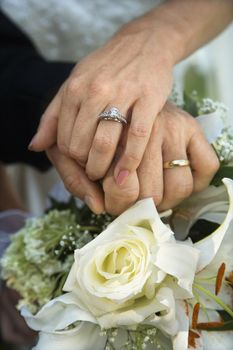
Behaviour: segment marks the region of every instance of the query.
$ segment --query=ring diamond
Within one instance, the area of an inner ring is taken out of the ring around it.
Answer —
[[[121,114],[120,110],[116,107],[112,107],[107,110],[99,114],[98,118],[100,121],[103,120],[108,121],[112,121],[127,125],[127,119]]]

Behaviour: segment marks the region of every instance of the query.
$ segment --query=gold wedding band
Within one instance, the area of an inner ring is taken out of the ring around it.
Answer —
[[[177,167],[185,167],[190,166],[190,164],[189,160],[185,159],[177,159],[179,160],[175,160],[164,162],[163,167],[165,169],[171,169]]]

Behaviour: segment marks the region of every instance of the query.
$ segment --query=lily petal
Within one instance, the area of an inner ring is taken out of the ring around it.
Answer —
[[[204,349],[207,350],[213,350],[213,343],[214,345],[214,349],[221,350],[232,350],[233,338],[233,331],[211,332],[206,331],[202,331],[202,336],[204,344]]]
[[[208,220],[222,224],[221,223],[223,222],[229,207],[229,200],[227,194],[226,187],[224,186],[214,187],[216,186],[209,186],[207,189],[199,193],[194,194],[186,200],[181,203],[178,208],[175,209],[174,214],[172,218],[172,224],[175,233],[175,237],[180,240],[184,240],[188,235],[190,229],[196,221],[202,218]]]
[[[24,308],[21,310],[21,314],[25,319],[29,327],[37,331],[41,331],[50,332],[58,331],[64,329],[75,322],[80,321],[86,321],[94,323],[97,323],[95,318],[89,313],[78,306],[79,302],[76,297],[73,293],[67,293],[57,298],[52,300],[45,305],[43,307],[35,316],[31,314],[28,309]]]
[[[192,286],[197,265],[199,256],[199,251],[185,243],[181,243],[179,244],[165,244],[161,245],[155,253],[153,259],[153,263],[162,270],[168,274],[175,276],[178,280],[178,285],[188,291],[192,298]]]
[[[69,331],[60,332],[55,334],[40,332],[38,344],[31,350],[50,350],[54,349],[59,350],[88,350],[92,349],[99,350],[103,350],[105,346],[106,340],[106,336],[100,336],[100,329],[98,326],[88,322],[82,322],[79,326]]]
[[[183,301],[177,301],[176,304],[176,317],[179,323],[179,330],[177,334],[173,339],[173,350],[186,350],[188,347],[188,342],[189,322],[188,305]]]
[[[201,240],[194,244],[195,248],[200,251],[200,257],[198,263],[197,271],[202,270],[205,266],[209,265],[214,258],[217,252],[230,225],[233,219],[233,181],[229,179],[224,179],[223,182],[226,185],[229,196],[229,200],[230,202],[228,212],[225,219],[220,227],[207,237]]]

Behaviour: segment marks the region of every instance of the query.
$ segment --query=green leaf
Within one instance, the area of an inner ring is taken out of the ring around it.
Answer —
[[[221,165],[220,168],[214,177],[211,183],[211,185],[218,186],[222,185],[222,179],[225,178],[229,178],[233,180],[233,166],[225,165]]]

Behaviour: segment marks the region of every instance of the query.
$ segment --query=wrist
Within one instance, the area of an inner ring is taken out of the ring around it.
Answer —
[[[148,53],[153,56],[161,56],[167,65],[171,67],[171,68],[185,56],[185,44],[187,36],[184,33],[185,23],[180,23],[180,19],[168,12],[168,15],[161,5],[159,8],[152,11],[143,16],[138,18],[131,22],[126,24],[118,31],[114,37],[117,39],[123,36],[132,36],[132,40],[135,44],[137,38],[140,42],[139,38],[141,35],[143,46],[148,44],[149,48]]]

